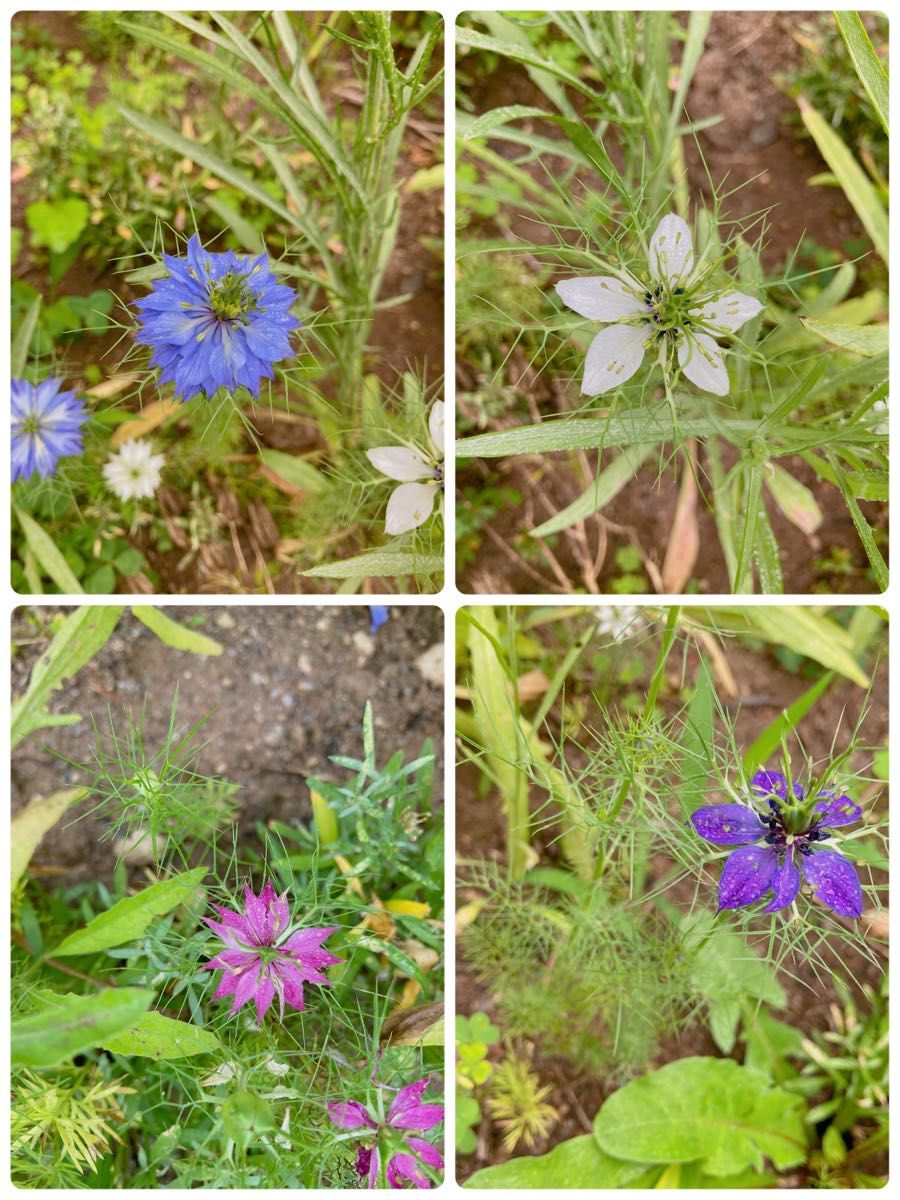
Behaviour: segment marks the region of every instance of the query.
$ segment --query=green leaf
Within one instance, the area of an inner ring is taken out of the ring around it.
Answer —
[[[402,977],[414,980],[419,984],[425,993],[431,993],[431,985],[426,975],[412,957],[408,955],[392,942],[384,941],[372,935],[365,935],[356,939],[356,944],[361,948],[377,955],[383,955],[392,964]]]
[[[11,1060],[13,1065],[47,1068],[56,1066],[77,1054],[98,1045],[103,1040],[132,1026],[149,1007],[154,998],[154,991],[134,988],[109,988],[97,994],[80,996],[72,994],[63,995],[40,1011],[11,1023]]]
[[[10,850],[10,880],[13,891],[23,875],[34,852],[46,832],[55,825],[65,812],[87,794],[87,788],[74,788],[56,792],[47,797],[36,797],[12,818]]]
[[[714,743],[715,689],[711,673],[705,658],[701,657],[698,666],[695,690],[686,714],[680,741],[683,754],[681,774],[682,784],[680,795],[681,811],[685,818],[704,802],[709,779],[714,765]]]
[[[833,671],[828,671],[763,730],[743,756],[742,764],[745,773],[748,777],[765,764],[773,753],[778,749],[784,736],[791,733],[827,688],[835,676]]]
[[[443,570],[443,559],[439,556],[400,551],[372,551],[339,561],[318,566],[301,573],[305,576],[314,577],[362,580],[371,577],[420,576],[437,574]]]
[[[599,473],[588,489],[564,509],[532,531],[530,537],[548,537],[599,511],[614,498],[633,477],[642,464],[649,458],[653,449],[638,445],[627,448]]]
[[[16,326],[11,345],[11,377],[16,378],[22,378],[27,364],[30,347],[33,335],[38,323],[43,298],[39,295],[34,298]]]
[[[270,1107],[262,1098],[250,1092],[242,1091],[230,1095],[224,1102],[221,1109],[222,1126],[227,1136],[240,1146],[246,1148],[249,1144],[258,1142],[260,1134],[276,1130],[277,1126]]]
[[[335,811],[324,797],[310,786],[310,796],[316,833],[320,844],[324,846],[330,845],[338,840],[340,832],[338,820]]]
[[[14,512],[23,532],[28,546],[38,563],[46,574],[64,594],[83,594],[83,589],[53,541],[43,528],[27,513],[18,506],[13,504]]]
[[[159,609],[148,605],[134,605],[131,610],[134,616],[149,629],[165,644],[177,650],[203,655],[214,656],[222,655],[223,650],[221,644],[201,633],[186,628],[169,617]]]
[[[188,899],[206,876],[207,868],[200,867],[148,886],[136,894],[124,898],[92,920],[86,927],[71,934],[52,952],[54,957],[86,954],[120,945],[141,936],[152,920],[173,910]]]
[[[317,494],[328,489],[328,481],[316,467],[297,456],[266,448],[260,448],[259,455],[263,463],[290,485],[303,492]]]
[[[696,1161],[705,1173],[726,1179],[748,1169],[761,1170],[767,1157],[781,1171],[804,1163],[807,1143],[803,1099],[771,1086],[764,1078],[729,1059],[691,1057],[671,1063],[630,1082],[607,1099],[594,1120],[595,1135],[602,1151],[621,1159],[638,1163],[686,1163]]]
[[[40,728],[74,722],[82,719],[77,714],[51,715],[46,710],[46,705],[53,691],[85,665],[107,642],[118,622],[123,610],[121,605],[79,607],[66,618],[46,650],[34,664],[26,693],[13,702],[11,716],[11,743],[14,748],[25,736]]]
[[[836,324],[805,318],[800,319],[805,328],[816,334],[824,340],[843,349],[857,353],[865,357],[872,357],[887,352],[889,345],[889,332],[887,324],[857,326]]]
[[[57,200],[39,201],[29,204],[25,211],[26,220],[31,232],[31,241],[34,246],[46,246],[52,253],[61,254],[76,242],[88,223],[90,208],[86,201],[77,196]]]
[[[148,1057],[160,1060],[178,1059],[222,1050],[222,1046],[217,1037],[208,1031],[186,1022],[166,1017],[155,1011],[145,1013],[134,1025],[123,1031],[100,1040],[96,1043],[109,1051],[126,1056]]]
[[[585,1135],[561,1143],[545,1155],[514,1158],[505,1163],[477,1171],[465,1183],[465,1188],[504,1189],[545,1189],[549,1191],[576,1188],[595,1189],[634,1188],[652,1186],[648,1179],[652,1177],[643,1165],[620,1161],[600,1148],[595,1136]]]
[[[868,94],[878,117],[886,133],[889,133],[889,82],[887,73],[881,61],[875,52],[859,13],[852,11],[834,11],[834,17],[854,65],[857,74]]]
[[[472,121],[463,134],[463,140],[469,140],[474,138],[488,136],[500,127],[513,121],[533,117],[550,117],[550,114],[539,108],[522,105],[508,105],[492,109]]]
[[[820,527],[823,518],[821,510],[811,490],[794,476],[776,463],[766,463],[765,484],[779,508],[788,520],[804,533],[810,535]]]
[[[847,198],[873,242],[876,252],[887,263],[889,242],[887,213],[874,187],[861,166],[838,134],[829,123],[803,96],[798,96],[797,101],[804,124],[815,142],[822,156],[836,177]]]
[[[773,1017],[762,1007],[747,1014],[745,1018],[744,1038],[746,1045],[744,1064],[748,1069],[754,1070],[777,1083],[781,1083],[795,1073],[786,1060],[803,1057],[804,1036],[800,1030]]]

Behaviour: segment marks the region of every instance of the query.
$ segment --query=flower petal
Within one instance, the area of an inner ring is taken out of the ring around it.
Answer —
[[[678,341],[677,356],[685,376],[699,388],[717,395],[728,395],[730,384],[724,361],[724,352],[708,334],[684,331]]]
[[[764,770],[760,770],[755,773],[751,782],[753,790],[761,797],[777,796],[780,800],[787,800],[788,788],[788,781],[781,772]],[[793,786],[793,792],[796,799],[800,800],[804,799],[804,790],[801,785],[795,782]]]
[[[555,285],[555,290],[566,306],[587,319],[605,322],[610,322],[647,312],[647,305],[642,296],[614,277],[582,277],[563,280]]]
[[[862,888],[854,865],[837,852],[826,849],[815,849],[803,857],[802,864],[804,879],[812,888],[820,901],[839,915],[854,918],[861,917],[863,904]]]
[[[613,325],[599,332],[592,341],[587,353],[581,391],[586,395],[599,395],[625,382],[634,375],[640,366],[644,356],[644,349],[648,336],[647,326]]]
[[[395,1128],[416,1130],[422,1132],[428,1131],[444,1119],[444,1106],[437,1104],[421,1104],[421,1097],[428,1085],[430,1079],[426,1078],[402,1088],[392,1102],[388,1117],[388,1124]]]
[[[767,828],[754,810],[746,805],[734,803],[703,807],[691,814],[691,820],[697,833],[706,840],[713,843],[727,845],[732,844],[737,845],[759,841],[767,833]]]
[[[649,265],[651,277],[654,281],[664,280],[671,284],[680,281],[690,272],[694,261],[691,232],[686,222],[675,214],[668,214],[661,221],[651,239],[649,254]]]
[[[385,520],[385,532],[393,536],[408,532],[422,524],[431,514],[438,488],[421,483],[410,482],[402,484],[394,490],[388,502]]]
[[[801,880],[800,872],[794,861],[793,852],[789,851],[773,876],[772,882],[774,897],[763,911],[772,912],[780,910],[792,903],[798,894]]]
[[[386,1172],[386,1181],[390,1188],[398,1189],[402,1187],[404,1179],[408,1179],[413,1186],[420,1189],[431,1188],[433,1184],[424,1173],[413,1155],[401,1152],[392,1155],[388,1161]]]
[[[821,827],[836,827],[851,824],[858,820],[862,814],[862,809],[846,795],[835,797],[833,792],[826,791],[818,794],[823,798],[813,806],[816,817],[816,824]]]
[[[725,863],[719,885],[718,897],[719,909],[733,909],[751,904],[760,899],[770,886],[778,866],[778,854],[772,847],[744,846],[730,854]]]
[[[443,401],[438,400],[433,404],[429,417],[429,434],[439,459],[443,459],[445,444],[445,406]]]
[[[443,1157],[437,1149],[429,1143],[419,1138],[411,1137],[407,1139],[407,1144],[425,1164],[436,1170],[442,1170],[444,1165]]]
[[[377,1123],[372,1119],[364,1105],[355,1101],[346,1102],[330,1102],[327,1106],[329,1118],[334,1125],[340,1128],[351,1130],[362,1128],[377,1128]]]
[[[386,446],[366,450],[366,456],[376,469],[389,478],[399,481],[413,481],[428,477],[431,473],[431,466],[420,453],[411,449],[393,446]]]
[[[759,314],[763,309],[763,304],[755,298],[741,292],[729,291],[706,301],[696,308],[690,310],[690,316],[698,318],[706,324],[728,332],[736,331],[746,322]]]

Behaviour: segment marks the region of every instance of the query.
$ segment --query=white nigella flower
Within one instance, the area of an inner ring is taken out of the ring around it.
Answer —
[[[366,451],[367,457],[376,469],[389,478],[400,482],[400,486],[393,491],[388,502],[385,520],[385,530],[387,534],[396,536],[410,531],[425,522],[432,513],[435,500],[443,484],[444,430],[444,402],[436,401],[432,407],[429,419],[429,431],[432,453],[424,453],[418,449],[396,446],[377,447]]]
[[[159,484],[165,457],[160,454],[153,454],[151,442],[139,439],[133,439],[126,442],[116,453],[112,454],[103,468],[103,475],[110,489],[120,500],[143,499],[151,497]]]
[[[638,370],[647,350],[656,347],[663,367],[673,346],[683,374],[700,389],[723,396],[729,392],[729,379],[717,337],[733,333],[762,310],[763,305],[753,297],[733,290],[712,288],[710,279],[711,269],[702,259],[695,268],[691,233],[685,221],[672,213],[662,218],[650,242],[647,282],[642,282],[625,269],[614,275],[563,280],[556,285],[556,291],[567,306],[590,320],[612,323],[594,337],[586,355],[582,393],[597,396],[625,382]]]

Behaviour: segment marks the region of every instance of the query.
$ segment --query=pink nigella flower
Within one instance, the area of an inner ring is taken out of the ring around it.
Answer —
[[[245,886],[245,908],[243,914],[233,912],[219,905],[214,905],[222,920],[204,918],[205,922],[224,943],[226,947],[202,967],[207,970],[224,970],[214,998],[233,996],[232,1015],[250,999],[254,999],[259,1024],[277,994],[280,1005],[280,1015],[283,1020],[285,1004],[302,1012],[304,1005],[303,983],[328,985],[330,981],[321,973],[321,968],[342,961],[322,948],[321,944],[338,926],[299,929],[289,933],[290,915],[285,893],[278,898],[269,881],[257,898],[249,886]]]
[[[366,1180],[369,1188],[378,1188],[381,1163],[385,1163],[385,1179],[387,1188],[401,1188],[409,1185],[419,1188],[430,1188],[433,1184],[422,1168],[423,1163],[434,1170],[443,1169],[443,1158],[435,1147],[420,1137],[407,1136],[408,1131],[428,1132],[444,1119],[444,1106],[440,1104],[422,1104],[421,1096],[430,1081],[426,1078],[402,1088],[394,1098],[387,1116],[380,1118],[358,1101],[333,1102],[328,1105],[329,1118],[340,1129],[372,1131],[372,1143],[358,1148],[355,1168],[361,1179]]]

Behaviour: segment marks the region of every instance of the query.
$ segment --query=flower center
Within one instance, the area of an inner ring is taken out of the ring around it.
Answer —
[[[657,284],[645,291],[643,297],[648,307],[647,322],[652,325],[658,334],[665,334],[677,328],[683,328],[693,323],[687,314],[688,308],[693,302],[685,293],[685,288],[679,287],[670,290],[665,284]]]
[[[41,429],[41,418],[39,414],[32,413],[25,417],[21,423],[21,431],[24,436],[34,436],[40,433]]]
[[[276,946],[263,945],[265,946],[257,946],[255,950],[262,964],[267,966],[281,957],[281,953]]]
[[[258,292],[253,291],[246,275],[229,272],[220,279],[209,284],[209,301],[212,312],[219,320],[247,324],[247,315],[257,309]]]

